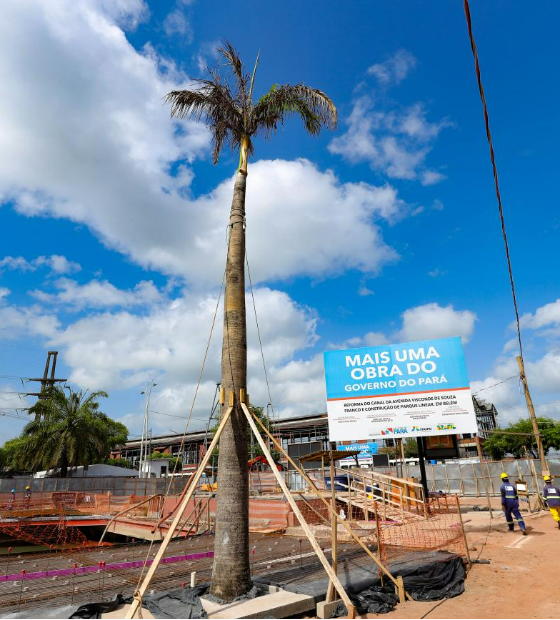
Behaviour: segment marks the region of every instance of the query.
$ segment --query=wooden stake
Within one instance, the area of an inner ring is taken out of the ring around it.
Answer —
[[[459,499],[457,495],[456,498],[458,513],[460,521],[462,533],[465,545],[469,568],[469,570],[472,565],[472,564],[469,551],[468,543],[465,531],[461,513]]]
[[[141,585],[134,594],[133,601],[126,616],[126,620],[130,620],[135,617],[142,604],[142,599],[146,592],[164,554],[172,538],[186,508],[193,494],[197,484],[215,448],[219,441],[220,436],[229,418],[233,408],[229,407],[226,411],[220,423],[212,441],[192,480],[190,487],[183,500],[164,539],[161,544],[147,573]],[[233,396],[233,392],[230,392],[230,401]]]
[[[334,514],[331,513],[331,546],[332,568],[334,573],[337,574],[337,544],[338,540],[337,531],[336,505],[335,482],[335,470],[332,456],[333,444],[331,444],[330,463],[331,504]],[[326,601],[331,603],[334,599],[335,593],[335,587],[333,581],[330,579],[327,594]]]
[[[253,417],[244,403],[240,403],[253,433],[263,452],[286,498],[304,531],[318,558],[334,585],[340,597],[346,606],[350,618],[355,618],[355,608],[345,591],[337,576],[333,571],[315,537],[309,526],[305,520],[292,494],[276,467],[271,454],[256,425]]]
[[[535,412],[526,377],[523,358],[518,355],[517,360],[520,372],[520,377],[523,384],[527,407],[531,421],[537,445],[539,456],[541,463],[541,474],[544,476],[549,474],[548,466],[544,450]]]

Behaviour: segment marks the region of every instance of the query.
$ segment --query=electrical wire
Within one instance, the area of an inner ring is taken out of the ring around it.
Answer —
[[[511,289],[516,319],[517,333],[521,360],[523,360],[523,352],[520,323],[514,279],[512,269],[508,242],[502,202],[498,179],[498,175],[492,138],[490,129],[488,112],[482,80],[477,49],[472,28],[472,24],[469,4],[468,0],[464,0],[464,10],[466,18],[471,46],[474,59],[476,74],[480,96],[483,108],[485,126],[493,173],[497,200],[508,268]]]
[[[473,396],[481,392],[482,391],[490,389],[511,380],[520,376],[518,372],[517,374],[511,376],[503,380],[486,387],[480,389],[475,392],[472,393]]]

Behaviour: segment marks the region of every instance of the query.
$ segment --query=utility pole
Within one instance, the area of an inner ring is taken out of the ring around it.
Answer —
[[[145,478],[145,472],[143,472],[143,464],[147,461],[148,451],[148,435],[149,413],[149,407],[151,394],[152,390],[157,384],[151,380],[148,388],[140,393],[146,395],[146,400],[142,434],[140,450],[139,469],[139,478]]]
[[[41,383],[41,388],[39,393],[26,393],[25,396],[35,396],[39,399],[44,399],[48,397],[49,390],[54,387],[55,383],[60,382],[65,382],[67,379],[55,378],[56,365],[57,361],[58,351],[47,351],[47,359],[43,376],[42,378],[31,378],[27,381],[35,381]],[[40,417],[40,413],[36,413],[36,420]]]
[[[528,384],[525,373],[524,362],[522,356],[517,356],[517,360],[520,372],[520,377],[523,385],[525,397],[529,414],[531,420],[536,441],[541,465],[541,472],[543,476],[549,474],[548,466],[545,455],[544,450],[535,412],[534,407],[530,393]]]

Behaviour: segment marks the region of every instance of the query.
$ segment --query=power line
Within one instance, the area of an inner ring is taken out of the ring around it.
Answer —
[[[473,396],[477,394],[482,391],[490,389],[506,382],[512,379],[517,378],[519,377],[519,373],[518,373],[503,380],[489,386],[482,388],[478,390],[472,394]]]
[[[486,132],[489,148],[495,186],[496,195],[498,203],[499,213],[506,255],[511,288],[516,320],[517,333],[521,358],[523,358],[523,353],[520,323],[516,294],[509,249],[499,183],[492,138],[490,129],[488,112],[481,75],[477,49],[473,33],[470,11],[468,0],[464,0],[464,9],[467,22],[469,36],[475,64],[475,68],[479,91],[483,109]]]

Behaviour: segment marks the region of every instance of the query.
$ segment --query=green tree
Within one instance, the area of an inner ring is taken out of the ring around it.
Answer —
[[[533,433],[532,422],[528,419],[523,419],[515,423],[510,423],[508,427],[495,429],[498,431],[502,430],[508,433],[522,433],[518,435],[512,434],[504,434],[497,432],[491,433],[489,438],[485,440],[483,446],[484,452],[488,454],[495,460],[499,460],[507,456],[522,457],[528,454],[538,459],[538,451]],[[546,417],[538,417],[537,421],[543,444],[545,455],[551,449],[560,449],[560,423]]]
[[[212,594],[228,601],[247,592],[250,588],[247,450],[246,431],[247,423],[239,402],[240,389],[247,389],[247,351],[245,293],[245,201],[248,157],[254,152],[253,139],[257,136],[271,137],[289,115],[301,116],[305,130],[312,135],[318,135],[323,127],[335,128],[337,121],[336,108],[328,96],[321,91],[303,84],[274,86],[254,103],[253,92],[257,63],[252,75],[248,74],[234,48],[227,42],[219,51],[223,61],[219,69],[209,70],[209,78],[196,80],[194,89],[169,92],[167,97],[172,115],[180,118],[189,117],[204,121],[211,133],[213,142],[213,162],[217,163],[224,144],[241,155],[235,181],[229,224],[229,236],[225,280],[224,323],[221,382],[228,404],[230,392],[235,395],[232,414],[221,435],[218,474],[218,499],[216,517],[215,550],[211,588]]]
[[[111,449],[127,440],[128,432],[124,425],[113,420],[99,410],[98,399],[108,395],[101,391],[88,394],[68,388],[68,395],[62,387],[54,387],[47,398],[39,400],[29,411],[37,416],[25,426],[21,435],[14,443],[3,447],[11,450],[11,465],[17,468],[34,471],[42,469],[60,469],[60,477],[66,477],[69,468],[82,465],[86,467],[94,462],[103,462],[109,455]]]

